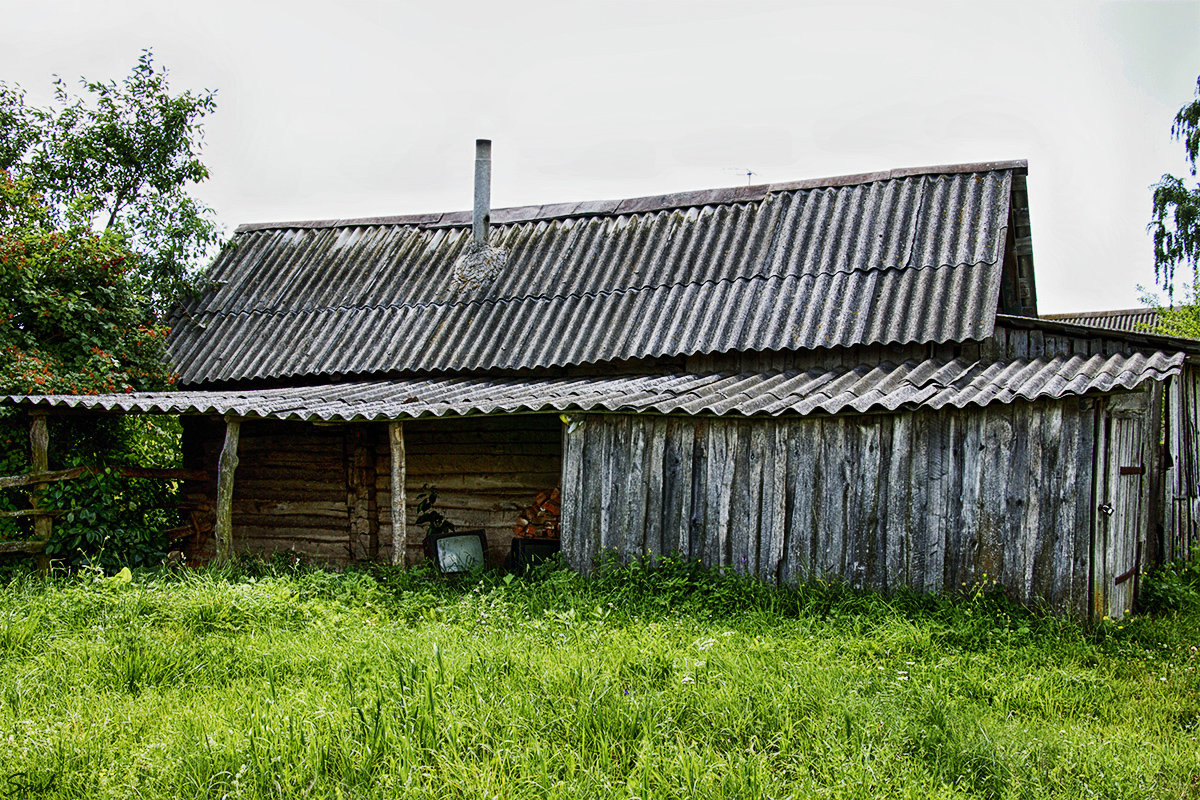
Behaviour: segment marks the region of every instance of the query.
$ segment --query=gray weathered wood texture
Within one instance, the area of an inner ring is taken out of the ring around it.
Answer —
[[[49,432],[45,414],[36,414],[30,416],[30,464],[32,473],[45,473],[49,471]],[[52,517],[44,514],[34,514],[32,542],[45,543],[50,539],[53,531]],[[42,495],[49,484],[40,482],[34,484],[30,496],[31,508],[36,512],[42,508]]]
[[[1166,436],[1170,459],[1164,482],[1164,529],[1162,560],[1191,556],[1200,539],[1200,446],[1200,367],[1187,363],[1180,375],[1172,379],[1167,395],[1166,412]]]
[[[407,465],[406,444],[404,432],[404,423],[400,421],[393,421],[388,424],[389,465],[389,480],[387,486],[389,491],[388,520],[391,525],[391,540],[392,546],[390,558],[392,564],[404,564],[407,556],[407,500],[406,483]]]
[[[1160,393],[1154,392],[1125,393],[1106,398],[1098,418],[1096,456],[1096,501],[1098,513],[1094,515],[1092,558],[1092,613],[1094,617],[1119,618],[1130,611],[1149,532],[1151,455],[1155,450]]]
[[[235,475],[239,460],[238,454],[241,419],[231,416],[226,419],[224,441],[218,458],[217,477],[215,535],[216,558],[218,562],[226,562],[233,556],[232,538],[233,534],[233,500],[235,488]]]
[[[1016,599],[1080,616],[1088,614],[1096,401],[1073,399],[1065,401],[1008,404],[954,411],[766,419],[656,417],[648,415],[579,415],[569,425],[565,446],[563,548],[571,564],[587,572],[603,553],[615,551],[622,557],[673,553],[714,566],[729,566],[774,582],[836,577],[857,586],[888,590],[904,586],[925,590],[960,589],[997,581]]]

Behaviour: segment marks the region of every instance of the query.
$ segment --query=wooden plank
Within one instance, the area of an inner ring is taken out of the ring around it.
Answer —
[[[1026,524],[1033,528],[1034,534],[1031,538],[1031,549],[1027,556],[1028,564],[1025,568],[1027,595],[1053,605],[1057,602],[1060,581],[1069,586],[1069,575],[1060,573],[1064,553],[1059,543],[1063,530],[1057,500],[1059,493],[1058,484],[1065,478],[1062,463],[1064,405],[1078,402],[1072,398],[1065,401],[1036,403],[1038,436],[1036,443],[1031,441],[1029,446],[1030,458],[1024,468],[1030,476],[1030,486],[1026,496]]]
[[[561,546],[564,558],[571,567],[581,571],[591,556],[588,536],[583,522],[584,501],[586,496],[583,478],[584,450],[586,439],[582,429],[587,423],[587,416],[570,417],[562,426],[564,446],[562,470],[562,513],[560,523]]]
[[[701,553],[701,559],[707,566],[716,567],[726,563],[726,548],[728,544],[731,500],[729,488],[731,484],[734,467],[732,455],[729,451],[729,427],[725,420],[710,420],[707,428],[705,442],[706,472],[703,490],[705,513]]]
[[[1108,614],[1107,584],[1105,577],[1108,573],[1109,530],[1111,515],[1098,511],[1093,514],[1093,535],[1091,545],[1090,580],[1091,613],[1094,619],[1100,619]],[[1107,402],[1106,398],[1098,401],[1097,440],[1094,457],[1097,490],[1093,506],[1108,508],[1113,494],[1112,479],[1110,473],[1108,451],[1111,446],[1112,433],[1111,418],[1102,404]]]
[[[344,449],[346,453],[346,508],[348,515],[351,558],[358,560],[374,559],[378,553],[378,542],[376,538],[378,524],[376,510],[373,506],[375,501],[374,483],[374,462],[368,434],[374,429],[364,424],[347,426]]]
[[[237,548],[241,549],[244,541],[253,538],[260,539],[267,538],[285,541],[292,538],[314,540],[336,541],[343,547],[342,558],[349,558],[349,543],[344,525],[333,526],[316,524],[307,525],[301,524],[282,524],[274,518],[261,518],[245,522],[238,520],[235,529],[237,537]]]
[[[618,483],[623,477],[622,467],[618,465],[625,445],[625,430],[628,424],[626,417],[604,417],[601,429],[600,446],[601,470],[597,472],[596,479],[600,480],[600,513],[598,518],[597,557],[603,559],[610,557],[610,549],[615,548],[619,539],[618,527],[621,519],[620,494]]]
[[[216,520],[214,530],[216,545],[216,562],[221,563],[229,561],[233,555],[232,535],[233,531],[232,518],[232,508],[234,488],[234,476],[238,463],[238,446],[241,421],[237,416],[226,416],[226,428],[224,442],[219,459],[216,504]]]
[[[1043,493],[1049,491],[1043,481],[1043,468],[1047,460],[1057,460],[1055,453],[1060,443],[1051,436],[1061,434],[1060,426],[1055,424],[1055,411],[1061,408],[1062,401],[1016,405],[1023,436],[1018,436],[1013,448],[1012,515],[1020,526],[1013,537],[1021,543],[1018,554],[1019,574],[1005,584],[1022,602],[1031,603],[1049,601],[1054,579],[1054,532],[1048,528],[1051,502],[1044,502]]]
[[[43,552],[47,541],[23,540],[17,541],[6,541],[0,542],[0,554],[25,553],[34,554]]]
[[[647,428],[650,422],[645,416],[626,416],[627,423],[625,447],[628,454],[627,467],[624,472],[622,533],[619,545],[624,559],[636,558],[647,552],[646,539],[647,517],[648,517],[646,463],[648,459],[647,448]]]
[[[928,442],[926,449],[927,465],[927,478],[917,473],[911,477],[912,485],[922,491],[924,503],[918,512],[923,535],[918,560],[920,584],[915,587],[929,592],[941,590],[944,584],[945,552],[945,529],[948,524],[947,513],[948,504],[956,501],[950,495],[950,463],[948,451],[953,430],[954,412],[939,414],[928,413],[924,415],[924,432]]]
[[[390,470],[391,486],[390,509],[392,542],[391,561],[393,565],[405,565],[408,545],[406,511],[406,448],[404,422],[397,420],[388,422],[388,438],[390,457]]]
[[[340,482],[336,484],[321,484],[304,481],[273,481],[263,478],[241,480],[241,475],[235,487],[235,498],[239,500],[253,500],[257,498],[270,501],[279,498],[302,497],[321,502],[337,502],[345,504],[345,486]]]
[[[690,459],[683,462],[688,468],[688,503],[682,508],[687,515],[683,532],[686,536],[686,544],[680,549],[690,560],[702,560],[705,522],[707,507],[705,487],[708,453],[706,445],[707,439],[708,419],[698,418],[693,420],[689,431],[684,433],[685,439],[690,439]]]
[[[45,414],[32,414],[30,420],[31,472],[36,474],[49,472],[48,454],[49,436]],[[32,540],[45,543],[51,538],[53,525],[51,516],[38,514],[34,517]],[[46,488],[46,482],[34,483],[30,498],[31,507],[36,510],[43,507],[42,495]]]
[[[66,515],[68,511],[60,509],[47,509],[40,507],[35,508],[0,511],[0,518],[14,518],[29,517],[48,516],[52,517]]]
[[[752,574],[756,568],[758,527],[758,513],[761,507],[761,462],[751,454],[755,447],[755,435],[759,425],[753,421],[731,420],[728,430],[733,438],[734,472],[728,489],[730,496],[730,523],[726,548],[728,563],[742,574]]]
[[[884,589],[884,582],[880,573],[886,551],[878,544],[881,525],[881,496],[885,471],[881,469],[881,434],[880,417],[863,417],[860,424],[855,426],[856,448],[859,456],[852,468],[853,483],[851,490],[855,512],[853,561],[848,564],[852,582],[856,585],[879,590]]]
[[[796,420],[789,425],[788,478],[787,482],[792,512],[789,519],[787,535],[788,539],[784,573],[786,582],[797,583],[817,578],[813,557],[818,501],[818,487],[821,481],[820,466],[822,453],[821,420],[809,418]]]
[[[587,574],[591,574],[601,555],[601,529],[603,520],[608,464],[608,444],[611,440],[611,431],[606,418],[598,415],[588,418],[586,433],[587,438],[581,482],[585,493],[583,500],[583,521],[588,539],[587,560],[579,567]]]
[[[234,498],[232,509],[235,516],[250,515],[266,516],[291,515],[348,519],[347,507],[344,502],[254,500]]]
[[[645,547],[647,555],[657,563],[659,557],[669,552],[670,544],[664,541],[664,529],[667,517],[665,507],[664,488],[665,478],[664,473],[667,419],[658,415],[649,418],[648,458],[645,476],[646,488]]]
[[[786,492],[787,457],[788,449],[787,426],[783,420],[772,420],[766,427],[767,441],[763,461],[763,486],[760,529],[762,545],[759,555],[758,576],[775,584],[781,580],[781,570],[784,554],[787,521]]]
[[[13,488],[40,483],[49,483],[75,479],[85,476],[102,474],[105,468],[81,466],[62,470],[36,472],[24,475],[0,477],[0,488]],[[113,466],[108,469],[126,477],[172,480],[206,480],[211,476],[203,470],[145,468],[125,466]]]
[[[849,462],[844,417],[831,417],[821,421],[821,438],[825,457],[820,464],[819,497],[814,505],[820,510],[814,515],[814,577],[822,579],[844,577],[845,540],[848,534],[848,480]]]
[[[696,432],[693,420],[668,420],[668,441],[673,443],[672,483],[677,489],[669,494],[673,498],[678,493],[678,502],[672,501],[671,524],[666,527],[664,534],[670,539],[670,531],[674,529],[672,550],[679,556],[685,559],[695,558],[690,549],[692,536],[694,496],[693,491],[694,470],[693,465]]]
[[[890,455],[886,460],[886,477],[884,517],[883,524],[883,589],[890,590],[910,584],[911,578],[909,571],[908,556],[911,546],[910,496],[909,479],[912,451],[911,435],[913,424],[913,414],[909,412],[889,415],[884,418],[889,433],[890,445]]]

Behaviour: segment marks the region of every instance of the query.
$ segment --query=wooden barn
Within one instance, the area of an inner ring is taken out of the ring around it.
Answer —
[[[243,225],[212,267],[213,289],[177,312],[169,345],[182,389],[175,393],[17,399],[31,411],[182,414],[186,465],[199,479],[185,485],[196,531],[187,545],[201,558],[227,537],[237,551],[295,550],[332,561],[422,559],[413,504],[423,484],[437,487],[441,512],[460,527],[484,527],[494,560],[506,552],[513,537],[558,533],[568,562],[586,572],[605,551],[628,557],[673,553],[777,581],[837,578],[868,588],[952,589],[997,579],[1015,599],[1075,615],[1119,615],[1130,606],[1140,570],[1188,547],[1196,536],[1197,342],[1038,320],[1024,161],[957,165],[633,199],[489,210],[487,149],[481,147],[475,212]]]

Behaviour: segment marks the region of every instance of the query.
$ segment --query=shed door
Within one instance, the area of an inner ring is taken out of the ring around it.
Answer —
[[[1094,517],[1092,549],[1093,610],[1096,617],[1120,618],[1131,608],[1149,520],[1148,494],[1149,480],[1145,441],[1145,433],[1148,395],[1144,392],[1110,396],[1100,416],[1100,428],[1097,443],[1097,506]]]

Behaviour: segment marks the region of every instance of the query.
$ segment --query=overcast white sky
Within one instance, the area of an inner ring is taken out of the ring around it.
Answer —
[[[196,191],[230,230],[240,222],[360,216],[465,209],[471,205],[474,138],[494,139],[493,206],[638,196],[745,183],[748,168],[759,183],[931,164],[1022,158],[1027,160],[1040,311],[1045,312],[1136,306],[1136,285],[1154,283],[1148,223],[1151,184],[1165,171],[1184,174],[1183,147],[1168,136],[1173,114],[1193,97],[1200,68],[1200,2],[942,2],[651,0],[489,2],[346,0],[340,2],[0,0],[0,80],[22,85],[35,103],[49,100],[51,77],[105,79],[125,76],[145,46],[170,70],[173,89],[216,88],[219,108],[207,124],[206,159],[213,177]]]

